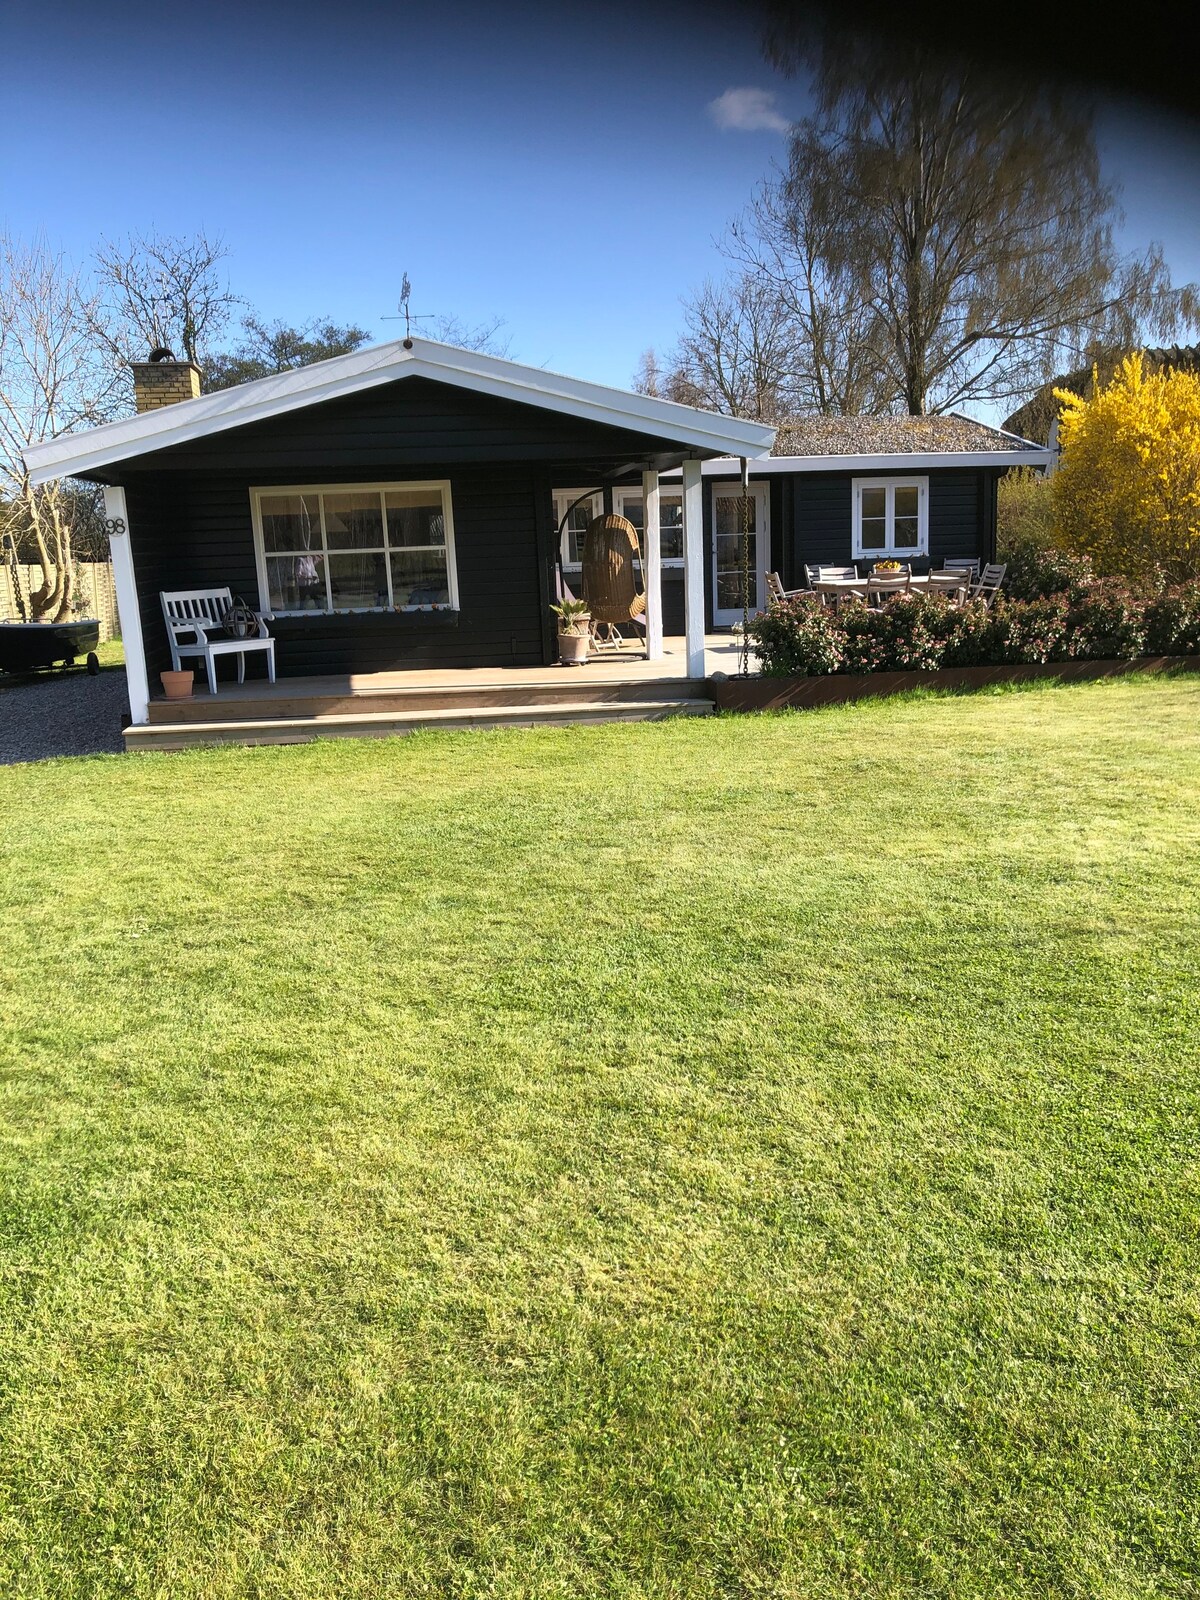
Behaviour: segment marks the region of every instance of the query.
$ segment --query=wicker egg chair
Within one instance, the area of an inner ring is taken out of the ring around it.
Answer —
[[[593,642],[600,647],[620,648],[623,641],[618,628],[632,624],[645,629],[646,594],[639,589],[635,562],[640,554],[637,531],[625,517],[611,513],[593,518],[587,529],[582,562],[582,591],[591,611]]]

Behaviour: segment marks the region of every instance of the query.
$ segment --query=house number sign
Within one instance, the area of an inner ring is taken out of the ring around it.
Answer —
[[[117,518],[105,519],[104,527],[110,537],[122,535],[126,533],[126,524],[123,518]]]

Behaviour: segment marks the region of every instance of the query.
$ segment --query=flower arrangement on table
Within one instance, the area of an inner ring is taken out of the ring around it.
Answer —
[[[900,573],[903,567],[899,561],[891,559],[885,559],[874,563],[874,571],[877,573]]]

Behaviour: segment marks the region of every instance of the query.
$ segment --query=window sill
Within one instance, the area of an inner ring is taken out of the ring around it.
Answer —
[[[263,613],[264,621],[271,622],[341,623],[356,619],[392,619],[408,625],[439,626],[457,626],[460,615],[459,608],[446,606],[395,608],[380,607],[360,608],[330,612],[323,610],[279,610]]]

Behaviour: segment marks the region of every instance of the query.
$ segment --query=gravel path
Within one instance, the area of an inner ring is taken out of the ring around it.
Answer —
[[[120,752],[123,748],[121,731],[128,718],[125,672],[107,669],[94,678],[79,670],[10,684],[0,678],[0,765],[40,760],[57,756]]]

